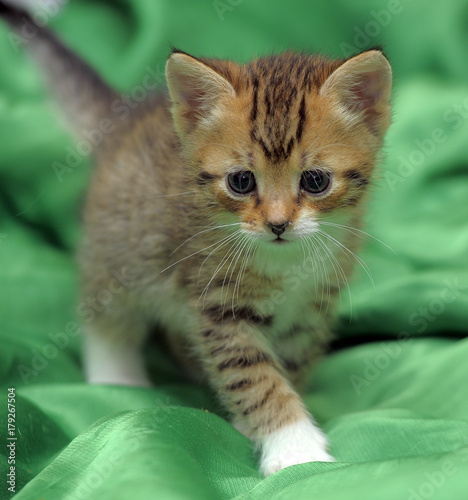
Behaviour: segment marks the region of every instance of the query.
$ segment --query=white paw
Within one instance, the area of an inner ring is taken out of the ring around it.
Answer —
[[[92,384],[103,384],[120,385],[142,387],[151,387],[151,383],[146,373],[142,353],[136,346],[121,345],[104,336],[90,333],[86,336],[85,353],[85,369],[87,381]]]
[[[150,387],[152,386],[151,382],[145,374],[123,373],[116,373],[104,372],[102,373],[88,374],[87,379],[88,383],[96,385],[96,384],[113,385],[125,386],[140,387]]]
[[[323,432],[311,421],[307,419],[289,425],[265,437],[262,441],[262,452],[260,464],[260,470],[266,477],[286,467],[303,463],[316,461],[325,462],[332,462],[336,460],[327,452],[327,439]]]

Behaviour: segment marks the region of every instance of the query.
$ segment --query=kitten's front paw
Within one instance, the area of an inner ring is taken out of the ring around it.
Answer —
[[[266,477],[288,466],[315,461],[326,462],[332,462],[336,460],[327,452],[327,439],[323,432],[313,423],[307,419],[289,425],[265,437],[262,441],[262,453],[260,465],[260,470]]]

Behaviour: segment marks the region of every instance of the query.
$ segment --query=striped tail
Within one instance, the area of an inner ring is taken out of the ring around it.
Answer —
[[[11,28],[13,32],[9,35],[11,40],[22,41],[17,45],[24,45],[38,65],[53,96],[59,103],[74,133],[81,138],[85,132],[95,129],[103,119],[113,118],[112,104],[119,96],[92,68],[75,53],[67,47],[46,27],[39,26],[27,12],[8,3],[0,1],[0,17],[4,19]]]

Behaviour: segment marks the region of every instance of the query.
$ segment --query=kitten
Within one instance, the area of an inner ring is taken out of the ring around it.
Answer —
[[[34,26],[30,16],[0,3],[0,10],[19,35],[26,24],[37,33],[27,46],[41,65],[52,89],[81,137],[109,122],[114,132],[106,135],[95,152],[96,164],[84,212],[84,239],[80,253],[83,301],[79,311],[87,324],[85,363],[89,382],[150,386],[141,351],[151,324],[162,323],[170,347],[190,374],[206,378],[232,416],[232,424],[261,447],[260,469],[266,476],[287,466],[312,461],[332,461],[325,438],[295,389],[330,337],[336,294],[347,281],[362,215],[363,199],[390,120],[391,67],[380,51],[370,50],[343,61],[289,52],[253,60],[244,66],[225,60],[198,58],[174,49],[167,60],[166,73],[169,95],[162,93],[150,97],[124,120],[115,104],[120,96],[46,29]],[[124,286],[116,284],[116,274],[125,274]],[[91,322],[90,303],[94,303]]]

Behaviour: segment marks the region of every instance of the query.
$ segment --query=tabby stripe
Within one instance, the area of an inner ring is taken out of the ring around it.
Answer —
[[[203,186],[219,177],[218,175],[212,174],[206,171],[203,171],[198,174],[197,179],[197,184],[201,186]]]
[[[255,208],[257,208],[262,204],[262,200],[260,198],[258,194],[258,191],[256,191],[255,194]]]
[[[348,199],[343,202],[343,206],[356,206],[360,200],[361,197],[357,196],[356,196]]]
[[[288,158],[290,156],[292,149],[294,145],[295,139],[292,137],[289,142],[286,149],[286,158]]]
[[[309,92],[311,89],[312,80],[311,77],[311,68],[309,67],[307,67],[305,71],[302,87],[302,89],[306,88]]]
[[[250,387],[253,383],[253,381],[249,379],[243,379],[239,381],[226,386],[226,390],[230,392],[231,392],[243,389]]]
[[[249,407],[243,411],[243,415],[246,416],[265,405],[268,400],[272,395],[277,385],[275,382],[266,393],[261,401]]]
[[[226,308],[222,305],[218,305],[216,306],[212,306],[206,309],[205,313],[213,322],[218,323],[226,321],[224,320],[235,321],[245,321],[262,326],[270,326],[273,320],[273,316],[260,316],[252,309],[248,307],[240,307],[232,309]]]
[[[358,186],[366,186],[369,182],[368,178],[364,177],[359,171],[353,169],[348,171],[344,173],[344,177],[349,180],[353,182]]]
[[[282,145],[280,145],[276,148],[273,148],[273,156],[276,161],[278,161],[282,158],[285,158],[285,153],[284,149]]]
[[[225,277],[221,276],[222,277],[216,278],[214,279],[212,283],[213,286],[221,288],[227,286],[227,280]],[[235,278],[233,275],[233,280],[235,280]]]
[[[305,98],[303,94],[301,101],[299,109],[299,116],[297,128],[296,133],[296,141],[299,143],[301,140],[304,128],[305,121],[306,117]]]
[[[254,142],[258,142],[257,135],[257,131],[256,127],[254,127],[251,129],[250,136],[252,141]]]
[[[257,77],[254,77],[253,82],[253,101],[250,119],[253,123],[256,120],[258,112],[258,93],[259,81]]]
[[[290,110],[292,103],[295,99],[297,96],[297,90],[294,86],[284,103],[283,116],[283,118],[287,118],[290,112]]]
[[[302,74],[304,71],[306,67],[306,60],[300,60],[298,64],[296,70],[296,80],[297,82],[301,81]]]
[[[262,148],[265,155],[267,159],[271,159],[272,157],[272,153],[268,148],[266,144],[263,139],[258,137],[257,134],[257,129],[254,127],[251,131],[250,135],[252,141],[258,143]]]
[[[271,114],[271,100],[270,93],[268,88],[266,88],[264,94],[264,101],[266,108],[265,118]]]
[[[210,353],[211,356],[215,356],[222,353],[230,353],[235,352],[239,353],[242,352],[242,348],[238,347],[227,347],[223,345],[224,346],[219,346],[211,350]]]
[[[221,371],[232,368],[245,368],[254,366],[258,364],[271,362],[271,358],[267,354],[263,352],[257,352],[253,357],[249,357],[241,356],[235,357],[223,362],[218,365],[218,370]]]
[[[202,336],[207,339],[209,340],[216,341],[224,341],[232,337],[228,334],[224,334],[217,331],[213,329],[211,329],[202,332]]]

